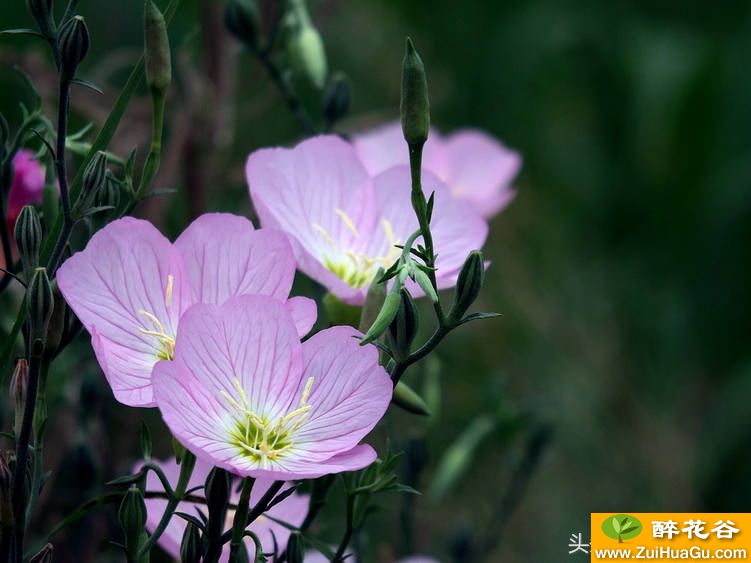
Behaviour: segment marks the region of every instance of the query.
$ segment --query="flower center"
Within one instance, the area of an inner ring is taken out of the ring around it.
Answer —
[[[324,266],[347,284],[359,289],[370,284],[379,268],[388,268],[399,256],[398,242],[394,234],[391,223],[386,219],[382,219],[381,227],[389,244],[389,249],[387,254],[383,256],[372,256],[353,249],[341,248],[330,234],[321,225],[313,224],[314,230],[322,237],[329,247],[324,253],[322,260]],[[338,208],[334,210],[347,228],[353,234],[355,239],[359,239],[360,235],[351,218],[342,210]]]
[[[304,423],[312,406],[307,403],[314,380],[311,376],[306,382],[298,408],[287,414],[274,420],[258,414],[252,410],[247,396],[238,378],[234,377],[233,384],[237,393],[237,397],[233,397],[224,390],[218,391],[234,410],[232,424],[229,430],[229,441],[242,455],[257,463],[273,462],[284,456],[293,446],[294,435]]]
[[[172,360],[174,356],[175,338],[167,333],[165,328],[161,321],[153,313],[140,309],[139,314],[145,317],[151,324],[150,328],[145,326],[138,328],[139,332],[152,337],[156,339],[157,348],[156,357],[160,360]],[[165,306],[169,309],[172,298],[174,283],[174,276],[168,274],[167,279],[167,286],[165,290]]]

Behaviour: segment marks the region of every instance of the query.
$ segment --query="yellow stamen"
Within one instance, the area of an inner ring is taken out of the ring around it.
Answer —
[[[170,307],[173,293],[174,281],[174,276],[170,274],[167,277],[167,284],[165,294],[165,305],[168,309]]]
[[[350,217],[346,213],[346,212],[339,208],[335,208],[335,213],[338,215],[345,225],[353,234],[357,238],[359,238],[359,233],[354,223]]]
[[[311,225],[315,231],[321,236],[325,239],[325,240],[331,247],[335,247],[335,241],[327,231],[320,225],[315,223]]]

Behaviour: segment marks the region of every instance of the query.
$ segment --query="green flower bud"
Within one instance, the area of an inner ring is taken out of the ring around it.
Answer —
[[[484,266],[482,253],[479,251],[472,251],[465,261],[459,274],[456,286],[454,302],[449,315],[449,321],[453,323],[458,323],[469,308],[477,298],[483,284],[484,276]]]
[[[10,394],[13,399],[14,405],[14,431],[16,436],[20,436],[28,389],[29,371],[28,362],[24,359],[19,359],[16,364],[11,380],[10,387]]]
[[[329,82],[324,95],[324,115],[327,123],[332,124],[337,122],[341,119],[349,112],[351,99],[349,82],[343,73],[337,71]]]
[[[406,141],[410,145],[423,145],[428,137],[430,125],[430,107],[428,95],[428,88],[424,66],[410,38],[407,38],[405,54],[402,65],[401,97],[400,104],[402,130]]]
[[[378,315],[370,328],[359,344],[362,346],[374,341],[386,331],[396,316],[399,310],[401,301],[400,292],[393,290],[388,294]]]
[[[287,53],[293,70],[296,75],[306,80],[316,88],[320,90],[324,87],[328,72],[328,67],[324,45],[321,37],[316,28],[312,25],[303,1],[299,0],[294,3],[294,16],[297,22],[288,39],[287,46]]]
[[[106,175],[104,186],[99,191],[96,200],[97,206],[110,206],[116,209],[119,205],[120,201],[121,186],[118,180],[108,171]]]
[[[42,229],[36,209],[32,206],[26,205],[22,209],[17,219],[14,230],[14,236],[23,267],[24,275],[27,282],[30,280],[34,270],[38,265],[40,248],[42,241]]]
[[[47,37],[54,37],[55,33],[55,24],[53,16],[53,4],[52,0],[27,0],[27,7],[35,21],[40,32]]]
[[[146,520],[146,508],[143,493],[137,486],[133,485],[129,489],[122,501],[118,513],[118,517],[120,525],[123,530],[125,539],[124,545],[128,553],[132,555],[138,552],[140,544],[141,536]]]
[[[192,522],[188,522],[183,535],[180,548],[180,560],[184,563],[200,563],[202,552],[201,530]]]
[[[383,268],[379,268],[367,292],[364,304],[362,308],[359,325],[359,330],[364,333],[368,331],[373,324],[379,313],[384,303],[387,293],[387,283],[378,283],[384,273]]]
[[[228,0],[225,7],[224,17],[226,26],[233,35],[251,49],[257,48],[258,44],[258,32],[260,25],[260,17],[258,4],[256,0]]]
[[[437,303],[439,299],[436,291],[428,275],[422,270],[416,266],[412,270],[412,276],[414,280],[431,300],[433,303]]]
[[[41,355],[43,351],[43,345],[54,307],[54,299],[50,281],[45,268],[36,268],[27,288],[27,304],[30,336],[32,345],[31,354]]]
[[[398,360],[406,358],[409,354],[411,345],[417,333],[418,327],[419,315],[416,306],[412,297],[406,288],[402,288],[400,292],[400,302],[397,314],[389,326],[389,339],[394,357]]]
[[[107,156],[105,152],[101,151],[97,151],[91,159],[84,170],[82,188],[78,199],[75,206],[76,214],[80,215],[86,212],[91,206],[101,188],[105,183],[107,172]]]
[[[61,71],[64,77],[71,80],[75,75],[76,70],[87,54],[89,47],[89,33],[84,18],[77,15],[66,21],[58,31],[57,42],[60,57]]]
[[[52,359],[58,350],[65,328],[67,306],[63,297],[59,290],[57,284],[53,284],[53,294],[54,304],[53,311],[48,328],[45,343],[45,357]]]
[[[401,380],[395,387],[393,393],[392,402],[396,405],[411,413],[426,416],[430,415],[429,409],[425,401],[413,390],[403,382]]]
[[[219,526],[219,535],[224,522],[230,495],[231,480],[228,472],[220,468],[215,467],[210,472],[205,483],[205,490],[209,520],[209,526]],[[211,528],[208,532],[210,536],[218,531]]]
[[[29,560],[29,563],[53,563],[53,556],[54,548],[51,543],[47,543],[42,549]]]
[[[305,552],[305,541],[302,535],[298,532],[293,532],[289,538],[286,551],[288,563],[303,563]]]
[[[152,0],[146,0],[144,5],[145,69],[147,83],[153,94],[164,95],[171,81],[172,75],[170,47],[165,18]]]

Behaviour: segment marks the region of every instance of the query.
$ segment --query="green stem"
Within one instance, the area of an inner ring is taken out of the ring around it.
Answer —
[[[138,202],[147,194],[154,179],[159,169],[161,159],[165,104],[166,98],[164,92],[157,92],[152,95],[153,105],[152,130],[152,135],[150,148],[134,198],[134,203]]]
[[[246,521],[245,528],[246,528],[256,520],[261,515],[268,510],[268,506],[283,486],[284,486],[285,481],[274,481],[266,492],[249,513]],[[232,531],[227,531],[221,537],[221,544],[224,545],[232,539]]]
[[[450,331],[452,327],[445,324],[441,324],[429,339],[417,350],[408,356],[405,360],[395,363],[393,368],[390,373],[394,387],[398,384],[403,374],[408,367],[424,358],[432,352]]]
[[[148,539],[143,545],[136,556],[136,560],[141,560],[152,549],[166,529],[180,502],[184,500],[186,490],[195,465],[196,457],[187,450],[182,458],[180,473],[174,493],[168,500],[167,505],[160,521]]]
[[[311,136],[316,133],[316,129],[306,110],[303,106],[299,97],[288,80],[274,62],[267,50],[257,51],[259,60],[276,86],[287,106],[305,135]]]
[[[229,562],[235,562],[239,556],[243,542],[244,534],[247,526],[246,523],[248,518],[250,497],[255,479],[246,477],[243,481],[241,494],[234,517],[231,537]]]
[[[354,530],[353,523],[354,504],[355,496],[352,492],[348,491],[347,495],[346,516],[346,527],[344,535],[334,556],[331,561],[334,563],[342,563],[344,560],[344,556],[351,539]]]

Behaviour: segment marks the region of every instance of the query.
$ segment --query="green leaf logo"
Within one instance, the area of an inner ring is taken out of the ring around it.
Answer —
[[[620,543],[637,537],[641,532],[643,528],[640,521],[636,518],[630,515],[624,514],[619,514],[606,518],[601,527],[602,530],[606,536],[618,541]]]

